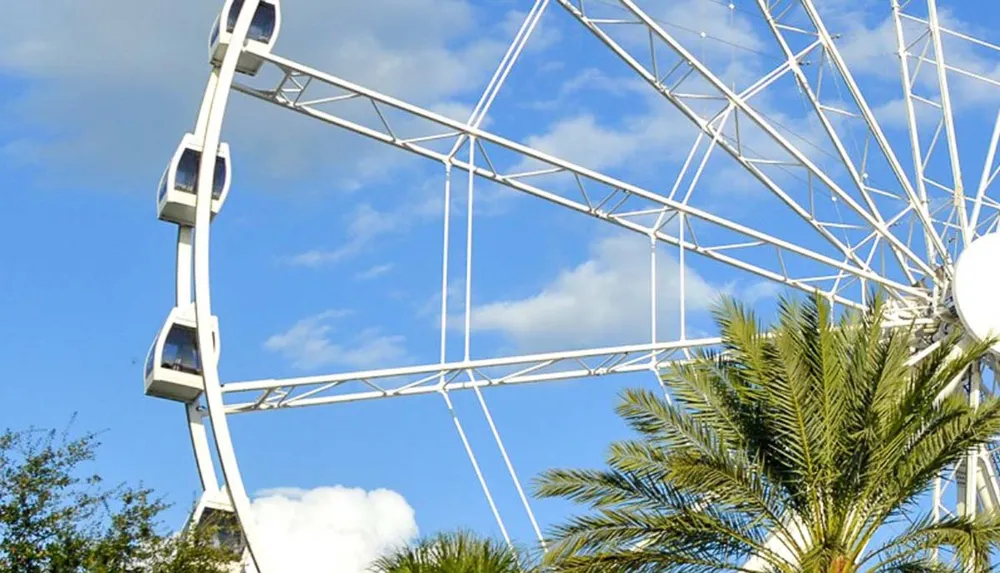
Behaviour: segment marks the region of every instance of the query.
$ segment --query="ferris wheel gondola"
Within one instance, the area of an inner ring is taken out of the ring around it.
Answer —
[[[201,396],[204,386],[202,356],[198,346],[197,327],[193,306],[177,307],[172,310],[150,349],[145,364],[145,393],[149,396],[187,403],[193,402]],[[218,321],[213,316],[212,337],[216,344],[215,353],[220,352]]]
[[[160,220],[193,227],[195,220],[196,192],[202,153],[202,145],[193,133],[187,133],[183,137],[160,180],[157,193],[157,209]],[[232,168],[228,143],[221,143],[216,154],[211,200],[211,212],[213,216],[220,211],[230,190]]]
[[[202,495],[185,528],[185,533],[190,532],[197,528],[209,528],[210,542],[216,547],[237,555],[242,555],[247,548],[246,539],[241,529],[228,493],[224,487],[215,491],[205,491]]]
[[[281,23],[281,11],[280,0],[261,0],[254,13],[246,39],[247,45],[251,45],[257,50],[269,52],[277,40]],[[212,65],[221,65],[226,49],[231,42],[236,21],[245,0],[227,0],[224,5],[212,28],[209,39],[209,52]],[[241,53],[236,68],[236,72],[252,76],[257,74],[263,63],[262,59],[250,53]]]

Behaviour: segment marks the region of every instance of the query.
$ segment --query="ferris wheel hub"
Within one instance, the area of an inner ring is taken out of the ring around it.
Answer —
[[[968,334],[978,340],[984,340],[994,336],[1000,336],[1000,233],[990,233],[974,240],[960,255],[955,270],[952,291],[955,306],[960,319]],[[992,348],[993,354],[1000,355],[1000,342]]]

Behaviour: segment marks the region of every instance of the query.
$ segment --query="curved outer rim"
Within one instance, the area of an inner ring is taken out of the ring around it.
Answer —
[[[225,487],[245,538],[250,557],[259,573],[274,571],[265,565],[259,553],[259,544],[249,499],[242,480],[225,414],[218,370],[218,350],[212,342],[212,320],[209,264],[210,230],[215,154],[205,152],[219,147],[224,116],[241,49],[228,49],[220,67],[212,69],[197,121],[195,138],[200,140],[202,150],[196,194],[195,227],[178,227],[176,304],[180,306],[194,302],[199,346],[202,350],[204,394]],[[196,404],[187,406],[187,422],[200,480],[207,495],[220,490],[210,452],[207,432]],[[259,0],[245,0],[228,47],[244,45]],[[191,297],[192,253],[194,293]]]

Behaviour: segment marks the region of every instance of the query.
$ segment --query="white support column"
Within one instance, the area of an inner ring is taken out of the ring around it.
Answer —
[[[447,327],[449,270],[450,248],[451,183],[452,175],[452,163],[445,161],[444,206],[443,223],[442,258],[441,298],[440,311],[440,364],[447,363]],[[440,383],[444,384],[443,373]]]
[[[502,86],[515,64],[548,5],[550,0],[535,0],[534,5],[527,15],[481,97],[471,114],[467,125],[474,128],[480,127]],[[449,158],[454,158],[468,137],[464,134],[457,139],[448,155]]]
[[[219,485],[209,445],[207,430],[205,426],[202,413],[196,403],[185,404],[190,437],[201,484],[204,491],[209,492],[219,491]]]
[[[657,243],[655,235],[649,236],[650,246],[650,263],[649,267],[650,271],[650,338],[651,344],[655,345],[658,339],[657,324],[658,305],[657,302]],[[651,367],[655,368],[655,358],[651,362]]]
[[[175,304],[178,308],[192,303],[192,252],[193,228],[185,226],[178,226],[178,231],[176,251],[176,273]]]
[[[513,549],[514,546],[505,526],[476,457],[451,400],[447,390],[442,388],[439,391],[445,402],[468,457],[483,491],[496,522],[507,545]]]

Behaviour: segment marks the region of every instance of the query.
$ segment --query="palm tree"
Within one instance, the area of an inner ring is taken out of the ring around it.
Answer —
[[[542,497],[563,497],[589,506],[592,511],[556,528],[545,563],[554,570],[587,572],[734,571],[822,572],[903,571],[986,571],[1000,539],[1000,519],[994,514],[944,518],[936,523],[928,516],[904,522],[926,496],[936,477],[1000,431],[1000,400],[989,396],[975,409],[954,389],[993,341],[962,346],[954,335],[914,366],[908,365],[916,335],[912,329],[886,329],[885,305],[879,300],[867,311],[834,318],[830,306],[817,297],[803,304],[784,299],[779,302],[777,325],[763,330],[752,312],[727,299],[714,311],[723,342],[721,352],[701,354],[696,360],[674,368],[662,377],[674,401],[643,389],[626,391],[616,411],[640,437],[611,445],[605,470],[550,470],[539,477],[538,492]],[[939,547],[965,565],[939,564],[932,558]],[[895,533],[882,526],[899,524]]]
[[[439,534],[433,537],[420,540],[414,545],[403,547],[394,553],[379,559],[371,566],[372,573],[523,573],[529,570],[525,559],[520,553],[502,542],[481,538],[470,532],[460,531]]]

